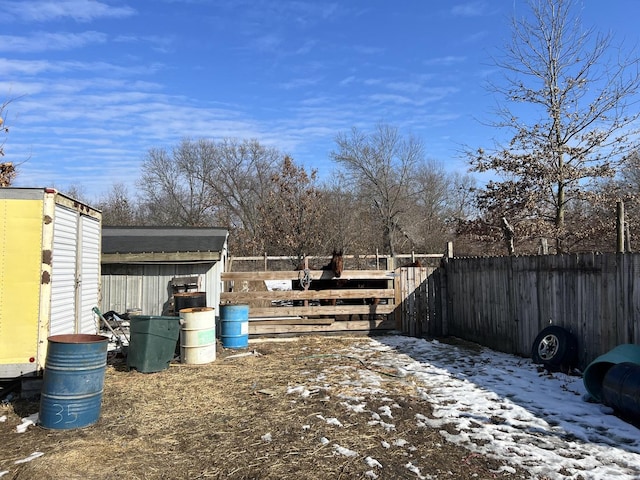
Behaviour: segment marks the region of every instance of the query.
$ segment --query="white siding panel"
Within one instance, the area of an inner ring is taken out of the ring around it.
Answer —
[[[177,276],[192,276],[199,275],[201,279],[201,290],[207,292],[207,306],[218,309],[221,289],[220,272],[223,263],[213,263],[194,264],[116,265],[105,264],[102,269],[102,285],[103,291],[102,306],[103,311],[113,310],[119,313],[123,313],[130,308],[141,308],[143,315],[166,315],[171,297],[171,280]]]
[[[112,310],[119,313],[124,313],[129,309],[141,309],[144,314],[148,314],[143,310],[143,267],[140,265],[115,265],[107,264],[102,266],[102,310],[105,312]]]
[[[76,289],[76,271],[77,213],[59,205],[55,205],[55,212],[53,243],[51,289],[51,304],[50,335],[69,334],[75,333],[76,325],[75,297]]]
[[[98,325],[91,308],[99,305],[100,265],[100,243],[101,239],[100,222],[92,217],[80,216],[80,228],[81,236],[80,247],[81,249],[79,254],[81,261],[79,270],[81,274],[80,281],[79,309],[78,314],[80,326],[78,333],[89,334],[94,334],[98,333]]]

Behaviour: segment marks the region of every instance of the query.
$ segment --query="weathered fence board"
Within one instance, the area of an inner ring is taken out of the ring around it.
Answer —
[[[329,289],[325,290],[295,290],[273,291],[233,292],[223,292],[220,300],[241,303],[256,300],[287,301],[339,299],[342,300],[346,299],[375,298],[385,298],[393,299],[395,294],[393,289],[348,289],[343,290],[337,289]]]
[[[428,282],[429,275],[433,272],[434,268],[421,267],[402,267],[396,270],[396,303],[399,307],[396,311],[396,324],[400,330],[413,336],[422,336],[427,334],[429,330],[429,321],[431,320],[429,299]]]
[[[224,272],[222,275],[222,281],[253,281],[276,280],[298,280],[303,271],[258,271],[236,272]],[[339,280],[391,280],[394,276],[394,272],[390,270],[344,270]],[[329,280],[333,279],[332,272],[323,270],[308,270],[307,272],[311,280]]]
[[[444,267],[447,281],[448,298],[447,325],[446,333],[477,342],[497,350],[529,356],[535,336],[547,325],[554,324],[568,329],[578,338],[580,366],[584,367],[596,357],[623,343],[640,343],[640,254],[589,254],[545,256],[473,258],[450,258]]]
[[[379,330],[390,330],[394,328],[394,321],[389,319],[377,319],[375,320],[341,321],[326,325],[291,324],[287,325],[266,325],[261,321],[259,325],[253,322],[249,322],[249,335],[310,333],[331,332],[365,332]]]
[[[393,312],[395,308],[394,304],[348,305],[339,305],[299,306],[254,307],[250,309],[250,319],[254,317],[285,316],[311,316],[360,315],[387,315]]]

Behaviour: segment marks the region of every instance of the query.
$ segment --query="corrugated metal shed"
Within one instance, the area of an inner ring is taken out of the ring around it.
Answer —
[[[101,307],[104,312],[112,310],[122,313],[132,309],[140,309],[144,315],[167,315],[171,310],[171,301],[173,293],[171,282],[174,278],[195,276],[199,277],[200,291],[206,291],[207,306],[218,308],[222,289],[221,275],[226,264],[228,231],[222,228],[172,227],[114,227],[104,226],[102,232],[102,300]]]

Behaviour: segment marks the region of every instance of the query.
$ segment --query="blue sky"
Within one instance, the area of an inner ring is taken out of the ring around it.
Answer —
[[[142,159],[150,148],[176,146],[182,138],[253,138],[291,155],[297,162],[327,177],[335,167],[330,158],[337,134],[355,127],[367,131],[384,122],[423,140],[426,157],[443,163],[451,171],[465,172],[467,167],[459,152],[462,144],[488,147],[496,133],[477,121],[489,118],[495,101],[485,88],[485,81],[497,74],[489,59],[510,39],[509,16],[526,12],[524,0],[408,0],[402,1],[360,0],[335,2],[306,0],[0,0],[0,101],[10,99],[7,122],[11,129],[5,144],[6,159],[20,164],[16,186],[67,188],[78,184],[91,199],[106,193],[114,182],[134,186]],[[628,49],[638,46],[640,34],[636,26],[640,8],[636,0],[585,0],[581,3],[583,24],[614,35]]]

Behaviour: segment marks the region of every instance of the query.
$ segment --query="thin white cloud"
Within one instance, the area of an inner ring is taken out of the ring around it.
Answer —
[[[384,53],[384,49],[379,47],[374,47],[362,45],[356,45],[352,47],[354,48],[353,49],[356,53],[366,55],[377,55],[383,53]]]
[[[97,0],[14,0],[3,2],[2,13],[18,20],[42,22],[56,20],[63,18],[71,18],[79,22],[88,22],[100,18],[119,18],[131,16],[136,14],[136,10],[128,6],[113,6]]]
[[[64,70],[60,65],[46,60],[15,60],[4,58],[0,58],[0,71],[2,71],[5,82],[9,78],[19,75],[24,75],[31,76],[43,73],[49,71],[55,71],[60,72]]]
[[[295,54],[300,55],[305,55],[309,53],[315,48],[318,43],[318,41],[314,40],[307,40],[297,49],[295,50]]]
[[[461,16],[470,17],[481,16],[485,14],[487,10],[487,6],[486,2],[482,1],[474,1],[456,5],[451,9],[451,13],[455,16]]]
[[[173,46],[175,42],[175,36],[155,36],[119,35],[114,38],[113,41],[119,43],[130,43],[134,44],[143,43],[149,44],[153,50],[165,53],[171,52],[174,50]]]
[[[474,45],[479,43],[490,35],[488,31],[482,29],[482,31],[471,33],[467,35],[461,39],[462,43],[470,44]]]
[[[451,9],[451,14],[462,17],[478,17],[485,14],[487,6],[485,2],[478,1],[476,2],[472,2],[462,3],[456,6]]]
[[[405,105],[416,103],[412,99],[406,96],[399,95],[395,94],[373,94],[368,97],[372,102],[379,103],[389,103]]]
[[[467,57],[463,56],[444,56],[446,57],[441,57],[429,59],[422,62],[426,65],[431,66],[450,66],[456,64],[461,63],[467,60]]]
[[[345,78],[339,82],[339,85],[344,86],[348,85],[353,83],[355,79],[355,76],[350,76]]]
[[[133,66],[125,65],[121,65],[105,62],[86,62],[74,61],[54,62],[43,60],[32,61],[26,60],[12,60],[5,58],[0,58],[0,71],[3,72],[5,80],[14,75],[36,75],[48,72],[54,72],[59,73],[72,71],[83,72],[109,73],[110,76],[126,76],[131,77],[139,74],[146,75],[154,74],[166,67],[160,63],[144,64],[140,64]]]
[[[387,87],[404,93],[406,95],[382,93],[373,94],[367,97],[372,101],[378,103],[389,103],[399,105],[407,105],[420,106],[437,101],[441,100],[450,95],[457,93],[459,89],[455,87],[431,87],[425,88],[416,84],[404,83],[399,83],[392,84],[387,84]]]
[[[392,90],[404,92],[409,93],[416,93],[422,90],[423,86],[421,84],[413,82],[405,82],[399,81],[397,82],[390,82],[386,84],[386,87]]]
[[[280,84],[281,88],[288,89],[295,89],[300,88],[307,87],[319,84],[322,80],[319,78],[296,78],[298,79],[293,79],[286,82]]]
[[[284,40],[279,36],[275,34],[267,34],[256,38],[254,41],[254,47],[258,50],[264,52],[277,52],[282,44]]]
[[[0,35],[0,51],[25,53],[51,51],[66,50],[78,48],[91,44],[105,43],[107,39],[107,35],[103,33],[92,31],[78,33],[49,33],[43,32],[35,33],[29,36],[20,36]]]

